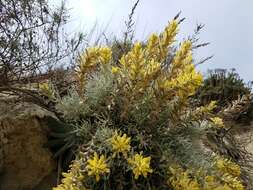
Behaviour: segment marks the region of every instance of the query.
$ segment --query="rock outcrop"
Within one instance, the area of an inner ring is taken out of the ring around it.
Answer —
[[[30,103],[19,102],[15,97],[9,97],[0,98],[0,190],[16,190],[20,189],[27,190],[33,189],[37,185],[46,177],[50,175],[55,169],[56,164],[52,157],[52,152],[44,146],[47,141],[47,135],[48,129],[46,125],[43,121],[43,118],[47,116],[52,117],[56,117],[52,113],[44,109],[37,105]]]

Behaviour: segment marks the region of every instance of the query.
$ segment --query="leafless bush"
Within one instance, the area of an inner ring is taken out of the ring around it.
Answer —
[[[83,34],[78,34],[69,39],[69,35],[65,32],[64,27],[67,22],[68,16],[64,1],[60,7],[53,9],[49,6],[47,0],[0,0],[0,89],[7,86],[9,87],[14,84],[28,82],[32,78],[39,74],[44,73],[66,63],[66,58],[70,58],[74,59],[76,51],[80,45],[83,39]]]

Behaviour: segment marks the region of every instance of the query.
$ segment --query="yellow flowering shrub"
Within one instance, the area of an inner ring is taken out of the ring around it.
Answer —
[[[80,174],[85,177],[80,179],[83,185],[78,185],[77,189],[88,188],[93,190],[108,189],[112,190],[127,189],[149,190],[154,189],[195,190],[244,190],[241,180],[240,167],[227,160],[222,160],[208,154],[199,142],[202,137],[206,137],[208,130],[214,130],[213,125],[220,127],[224,125],[221,119],[215,116],[212,112],[216,106],[215,102],[197,108],[190,105],[195,93],[202,84],[203,78],[194,66],[193,52],[194,42],[190,39],[183,41],[178,47],[175,43],[180,21],[173,19],[160,34],[153,34],[144,42],[136,42],[132,44],[130,50],[126,52],[116,61],[112,59],[113,53],[110,47],[95,47],[87,48],[79,58],[76,72],[79,83],[59,104],[58,108],[66,108],[62,110],[57,110],[63,113],[70,130],[66,135],[67,147],[72,145],[77,148],[76,154],[77,160],[81,160]],[[76,180],[71,169],[57,188],[64,187],[67,183],[69,188],[76,187]],[[67,117],[68,112],[71,117]]]

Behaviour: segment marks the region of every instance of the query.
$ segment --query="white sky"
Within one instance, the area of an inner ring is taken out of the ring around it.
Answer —
[[[182,11],[181,17],[186,17],[186,21],[181,26],[181,33],[180,38],[192,33],[197,23],[204,23],[206,26],[202,32],[200,37],[203,42],[211,42],[210,46],[198,51],[197,56],[199,58],[214,54],[214,58],[200,67],[203,72],[210,68],[224,68],[226,69],[235,68],[246,81],[253,80],[253,0],[164,0],[140,0],[140,4],[137,8],[135,17],[136,23],[136,38],[141,40],[146,38],[149,33],[161,31],[166,24],[170,20],[180,11]],[[133,0],[68,0],[67,7],[70,8],[71,23],[68,27],[72,30],[88,31],[93,27],[95,23],[98,23],[100,30],[107,28],[107,34],[120,35],[124,29],[124,23],[135,1]],[[60,3],[62,0],[49,0],[55,4]]]

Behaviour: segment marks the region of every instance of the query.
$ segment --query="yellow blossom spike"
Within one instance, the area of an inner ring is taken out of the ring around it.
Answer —
[[[159,58],[160,52],[159,54],[160,50],[160,44],[159,46],[160,41],[159,36],[155,34],[152,34],[148,40],[147,43],[147,47],[146,45],[145,51],[147,58],[152,59],[158,60]]]
[[[161,63],[157,62],[153,59],[150,61],[149,61],[147,65],[145,71],[146,69],[145,76],[146,77],[151,77],[159,71],[161,70]]]
[[[83,183],[84,178],[83,174],[81,172],[81,165],[78,161],[74,161],[70,166],[70,170],[66,173],[62,173],[63,179],[61,180],[61,184],[56,187],[53,188],[53,190],[80,190],[78,189],[86,190],[85,186],[84,188],[82,181]]]
[[[147,44],[147,48],[146,46],[147,51],[151,51],[159,45],[159,36],[156,34],[152,34],[149,38]]]
[[[175,57],[173,58],[172,65],[172,72],[177,72],[177,70],[181,70],[184,66],[186,62],[187,63],[190,64],[192,61],[192,55],[191,48],[192,50],[192,45],[191,41],[187,40],[188,41],[183,42],[179,49],[176,53]]]
[[[175,37],[178,31],[178,21],[176,20],[171,21],[169,24],[162,33],[161,33],[159,37],[157,34],[153,34],[149,37],[145,51],[146,55],[149,59],[153,59],[160,62],[164,60],[166,57],[168,53],[169,48],[175,40]]]
[[[175,37],[178,31],[178,21],[176,20],[172,20],[169,24],[165,29],[163,33],[162,34],[161,42],[162,46],[168,47],[169,46],[175,41]]]
[[[170,47],[172,43],[174,43],[176,35],[178,31],[178,22],[177,20],[173,20],[173,21],[169,23],[169,24],[165,29],[163,33],[161,34],[160,41],[160,60],[162,60],[166,58],[168,52],[168,48]]]
[[[138,42],[139,43],[135,43],[131,51],[129,51],[125,56],[124,54],[120,60],[120,63],[123,68],[128,74],[130,79],[132,80],[136,80],[140,75],[138,74],[143,73],[144,73],[145,60],[144,55],[144,51],[142,47],[142,44]]]
[[[193,65],[191,64],[189,65],[185,65],[179,75],[178,75],[174,78],[170,79],[166,79],[160,84],[160,88],[161,88],[165,90],[169,90],[174,92],[174,95],[176,95],[182,99],[184,99],[194,94],[199,87],[201,86],[203,79],[202,75],[200,73],[196,72]]]
[[[100,54],[99,52],[100,55],[101,63],[106,64],[110,62],[108,61],[110,61],[112,57],[112,53],[111,49],[107,47],[102,47],[104,48],[100,48]]]

